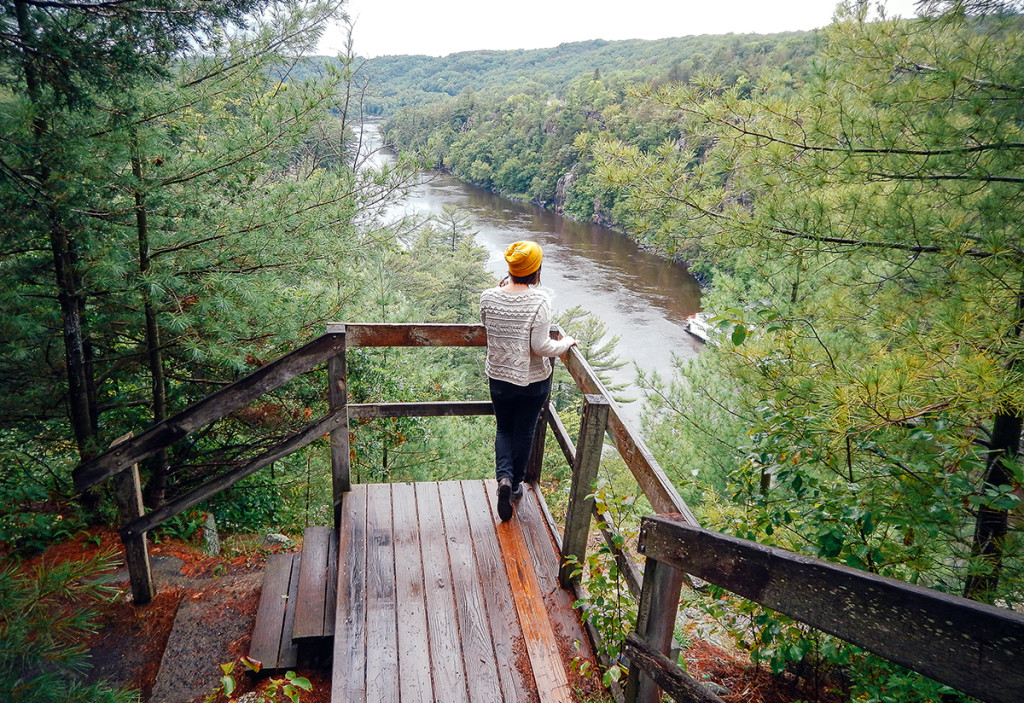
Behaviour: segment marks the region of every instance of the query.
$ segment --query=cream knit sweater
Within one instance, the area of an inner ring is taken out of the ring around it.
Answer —
[[[485,369],[488,377],[522,386],[546,379],[551,373],[551,363],[547,358],[561,355],[572,345],[572,339],[552,340],[549,335],[551,313],[549,296],[541,290],[506,291],[500,286],[483,291],[480,301],[480,314],[487,331],[487,355]]]

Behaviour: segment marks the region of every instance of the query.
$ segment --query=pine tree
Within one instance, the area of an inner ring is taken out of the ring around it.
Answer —
[[[700,251],[720,269],[711,299],[733,331],[733,378],[755,421],[740,494],[750,496],[774,530],[793,531],[795,510],[806,514],[799,532],[825,556],[907,578],[921,577],[986,600],[1016,588],[1016,575],[1000,589],[1008,510],[1018,503],[1011,490],[1020,483],[1021,373],[1024,260],[1020,250],[1022,85],[1020,3],[931,3],[931,15],[911,22],[871,18],[866,2],[840,6],[838,23],[828,28],[807,89],[795,94],[767,75],[749,97],[711,78],[690,86],[640,90],[637,97],[678,117],[684,138],[647,152],[605,140],[597,148],[606,185],[632,191],[631,209],[652,243],[671,251]],[[970,571],[953,574],[964,542],[973,543]],[[977,525],[972,538],[965,524],[972,513]]]

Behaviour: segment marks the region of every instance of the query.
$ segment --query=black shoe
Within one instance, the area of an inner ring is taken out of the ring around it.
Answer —
[[[515,485],[512,491],[511,498],[512,502],[517,502],[523,497],[524,491],[522,483],[520,483]]]
[[[510,520],[513,513],[513,509],[511,501],[512,487],[511,483],[508,479],[504,478],[499,481],[498,488],[498,513],[502,522]]]

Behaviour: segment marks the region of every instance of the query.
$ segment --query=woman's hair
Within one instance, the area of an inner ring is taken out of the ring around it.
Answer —
[[[516,276],[509,274],[509,277],[513,282],[518,284],[535,285],[540,283],[540,277],[541,269],[540,267],[532,273],[525,276]]]

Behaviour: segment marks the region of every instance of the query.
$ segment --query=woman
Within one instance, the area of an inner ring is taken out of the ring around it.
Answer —
[[[510,520],[514,503],[522,494],[522,483],[532,447],[535,428],[551,387],[552,364],[547,358],[561,355],[577,342],[568,335],[557,341],[550,338],[550,301],[546,293],[533,287],[540,283],[542,249],[536,242],[522,241],[511,244],[504,252],[510,274],[497,287],[488,289],[481,294],[480,313],[487,332],[487,356],[485,368],[488,375],[497,428],[495,442],[496,476],[498,480],[498,513],[502,521]]]

